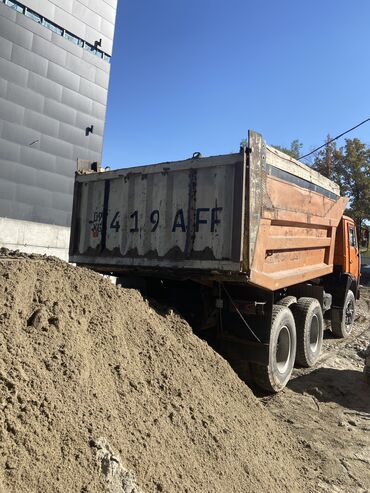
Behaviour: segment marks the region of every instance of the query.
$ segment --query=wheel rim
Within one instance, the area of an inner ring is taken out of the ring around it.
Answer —
[[[277,343],[276,360],[277,368],[280,374],[284,374],[289,367],[291,350],[291,337],[290,332],[287,326],[283,326],[280,330]]]
[[[349,329],[351,326],[353,321],[354,313],[354,304],[352,300],[347,304],[347,305],[345,313],[345,321],[347,329]]]
[[[320,326],[318,318],[316,314],[314,314],[312,318],[311,323],[309,338],[310,350],[311,348],[312,353],[316,353],[319,344],[320,336]]]

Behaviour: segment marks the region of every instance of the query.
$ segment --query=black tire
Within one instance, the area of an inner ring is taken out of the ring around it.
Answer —
[[[276,305],[282,306],[291,307],[292,305],[297,303],[297,298],[294,296],[287,296],[276,302]]]
[[[342,309],[332,309],[331,326],[332,333],[339,338],[345,338],[349,336],[352,331],[355,312],[355,298],[354,293],[350,290],[348,290],[346,298],[344,305]]]
[[[291,375],[294,365],[296,350],[296,333],[294,317],[290,309],[284,306],[274,305],[272,312],[272,318],[269,349],[269,362],[268,366],[252,363],[250,364],[253,377],[256,384],[265,390],[276,393],[282,390],[286,385]]]
[[[311,367],[316,363],[320,355],[323,340],[324,324],[323,316],[321,306],[317,299],[306,297],[298,298],[297,304],[292,309],[296,325],[297,340],[296,363],[304,367]]]

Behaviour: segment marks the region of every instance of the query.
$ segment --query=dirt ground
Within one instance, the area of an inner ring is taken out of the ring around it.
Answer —
[[[188,324],[171,310],[157,311],[137,291],[117,287],[96,273],[50,258],[3,255],[0,259],[0,493],[252,493],[281,492],[313,493],[312,483],[307,481],[306,467],[310,460],[308,451],[286,423],[274,418],[232,370],[230,365],[194,334]],[[315,477],[310,468],[308,475],[314,483]]]
[[[319,362],[313,369],[296,369],[288,386],[281,394],[260,398],[266,408],[277,417],[289,425],[291,430],[305,442],[317,464],[317,492],[334,493],[364,493],[370,491],[370,385],[365,383],[363,374],[365,350],[370,343],[370,288],[362,288],[360,301],[358,302],[354,330],[347,340],[339,340],[332,337],[330,332],[326,331],[322,355]]]

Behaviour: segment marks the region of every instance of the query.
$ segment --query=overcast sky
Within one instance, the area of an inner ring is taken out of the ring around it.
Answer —
[[[204,156],[238,151],[240,141],[250,128],[262,133],[269,144],[289,145],[292,140],[298,138],[304,143],[304,153],[323,143],[327,134],[336,135],[370,116],[370,68],[369,57],[370,35],[370,0],[309,0],[269,0],[254,2],[247,0],[118,0],[115,43],[112,62],[103,158],[103,163],[114,168],[187,158],[195,151],[201,151]],[[348,136],[357,136],[370,145],[370,122]]]

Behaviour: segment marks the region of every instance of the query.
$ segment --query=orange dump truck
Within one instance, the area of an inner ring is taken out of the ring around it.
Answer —
[[[177,308],[190,322],[195,331],[219,347],[221,352],[239,363],[246,363],[257,384],[270,391],[280,391],[289,380],[294,365],[313,366],[319,358],[324,330],[324,319],[330,321],[332,332],[341,337],[347,336],[351,330],[359,283],[359,261],[355,225],[351,219],[343,215],[347,202],[340,194],[337,185],[298,161],[267,145],[259,134],[250,131],[248,145],[241,148],[239,153],[203,158],[197,153],[191,159],[102,172],[87,166],[76,173],[70,248],[70,261],[118,277],[123,286],[139,288],[146,294]]]

